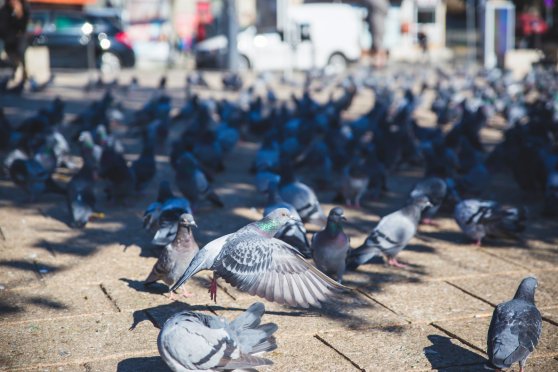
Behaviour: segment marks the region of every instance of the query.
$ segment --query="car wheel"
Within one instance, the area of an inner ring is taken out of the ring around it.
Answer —
[[[344,72],[347,68],[348,66],[348,62],[344,55],[340,53],[334,53],[334,54],[330,56],[326,69],[327,72],[331,73],[336,74]]]
[[[240,55],[238,59],[238,71],[248,71],[250,68],[250,62],[246,56],[242,55]]]
[[[118,56],[112,53],[108,52],[104,52],[100,58],[100,69],[103,76],[115,77],[120,72],[121,68],[121,62]]]

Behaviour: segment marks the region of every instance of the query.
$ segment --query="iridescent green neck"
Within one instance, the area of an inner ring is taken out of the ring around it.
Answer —
[[[256,222],[256,224],[260,230],[272,236],[280,229],[282,225],[279,221],[266,217],[261,220]]]
[[[343,231],[343,227],[340,223],[329,220],[328,221],[326,226],[326,230],[333,235],[336,235]]]

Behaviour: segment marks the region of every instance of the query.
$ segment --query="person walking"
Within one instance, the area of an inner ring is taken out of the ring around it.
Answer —
[[[374,67],[384,67],[387,61],[387,52],[384,46],[385,24],[390,5],[388,0],[364,0],[366,8],[368,9],[368,19],[367,19],[372,37],[372,47],[374,55]]]
[[[22,66],[22,81],[18,84],[24,84],[27,79],[27,73],[25,63],[25,51],[27,47],[26,33],[30,15],[30,8],[26,0],[6,0],[4,4],[0,9],[0,38],[4,43],[4,49],[7,55],[9,63],[13,68],[13,72],[11,78],[14,79],[18,68]]]

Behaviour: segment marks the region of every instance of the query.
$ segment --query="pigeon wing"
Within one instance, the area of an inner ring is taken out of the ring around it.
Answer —
[[[320,302],[326,301],[329,296],[335,292],[346,288],[332,280],[301,257],[299,253],[283,241],[274,238],[270,239],[255,235],[243,236],[228,242],[214,268],[217,273],[227,282],[238,289],[274,302],[307,308],[311,306],[320,307]]]

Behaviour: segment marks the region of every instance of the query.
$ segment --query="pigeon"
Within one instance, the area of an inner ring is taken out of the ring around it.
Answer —
[[[18,158],[12,162],[9,168],[10,177],[15,184],[21,188],[28,194],[31,201],[34,201],[40,195],[46,192],[51,192],[59,194],[65,194],[65,190],[57,184],[55,182],[51,177],[50,173],[35,159],[24,159]]]
[[[186,198],[191,201],[194,205],[203,199],[207,199],[214,205],[218,207],[223,207],[224,205],[219,196],[215,193],[206,176],[199,167],[199,166],[195,158],[190,153],[184,153],[177,161],[175,179],[177,185],[179,189]]]
[[[347,264],[349,269],[355,269],[360,265],[366,263],[377,255],[384,254],[388,259],[387,263],[391,266],[402,268],[406,267],[406,265],[399,263],[396,258],[397,254],[403,249],[416,234],[418,225],[423,211],[427,208],[432,207],[432,204],[425,195],[411,200],[406,206],[382,218],[374,229],[367,238],[362,246],[350,251],[347,258]]]
[[[174,240],[178,227],[178,222],[182,214],[186,213],[192,215],[192,210],[188,199],[174,196],[168,181],[161,181],[157,201],[149,206],[144,215],[144,225],[151,224],[152,228],[156,226],[157,230],[151,243],[158,246],[165,246]]]
[[[360,200],[368,188],[369,180],[368,170],[366,166],[367,165],[363,159],[356,158],[346,167],[343,173],[341,191],[344,198],[345,204],[349,207],[354,205],[355,208],[360,208]]]
[[[284,208],[288,209],[293,219],[288,221],[274,236],[297,249],[304,258],[311,258],[310,244],[309,243],[306,234],[307,232],[297,211],[291,204],[285,202],[280,196],[278,192],[278,187],[277,183],[271,183],[268,192],[268,203],[263,212],[264,216],[266,216],[278,208]]]
[[[234,370],[255,371],[255,367],[273,364],[270,360],[255,355],[277,349],[276,341],[273,335],[278,329],[275,323],[260,324],[265,308],[262,303],[256,302],[237,318],[230,322],[220,317],[188,311],[178,313],[169,318],[162,327],[157,340],[157,345],[161,357],[171,370],[177,372],[210,370],[217,371]]]
[[[170,287],[177,281],[199,251],[199,247],[195,240],[192,231],[192,227],[198,227],[192,215],[186,213],[181,215],[178,224],[178,228],[174,240],[165,246],[153,268],[149,275],[145,281],[145,286],[160,280],[164,282]],[[183,289],[183,296],[187,297],[191,295]],[[170,292],[170,298],[174,300],[174,292]]]
[[[95,212],[96,196],[95,197],[94,183],[97,177],[95,167],[85,161],[83,165],[78,173],[74,175],[68,184],[66,194],[68,207],[71,217],[71,222],[70,224],[72,227],[83,228],[92,217],[103,218],[104,214]]]
[[[533,277],[527,277],[522,280],[512,300],[499,304],[494,310],[487,337],[487,348],[488,360],[486,368],[498,370],[512,367],[513,363],[519,363],[520,372],[524,371],[526,360],[536,347],[540,338],[542,329],[542,320],[541,315],[535,304],[535,291],[539,282]]]
[[[131,168],[134,174],[135,178],[135,190],[140,191],[144,190],[151,180],[155,177],[156,171],[156,163],[154,153],[154,145],[146,142],[143,148],[142,152],[139,158],[132,163]]]
[[[220,277],[241,291],[264,298],[271,301],[296,307],[319,307],[337,292],[345,291],[346,287],[340,285],[331,279],[302,258],[296,250],[274,236],[279,229],[292,218],[286,208],[279,208],[260,220],[249,224],[237,231],[214,240],[201,249],[179,281],[170,290],[176,289],[200,270],[211,270],[214,274],[210,289],[211,299],[216,301],[217,284],[216,279]]]
[[[313,190],[304,183],[296,181],[292,173],[292,169],[282,172],[279,192],[283,200],[295,207],[303,222],[308,223],[306,222],[314,223],[321,226],[325,225],[327,218],[323,212],[317,197]]]
[[[527,214],[525,208],[521,207],[516,207],[502,206],[494,201],[481,200],[477,199],[466,199],[456,205],[454,213],[455,220],[461,229],[470,239],[474,240],[476,245],[480,246],[483,238],[487,236],[520,239],[519,235],[526,227]]]
[[[148,206],[144,212],[143,219],[143,229],[150,230],[158,226],[158,222],[161,211],[162,206],[165,201],[174,197],[171,188],[169,181],[164,180],[159,183],[158,195],[156,201],[148,205]]]
[[[417,183],[413,188],[409,194],[410,198],[417,198],[425,195],[432,204],[432,207],[426,208],[423,213],[421,222],[428,225],[436,226],[437,224],[432,219],[440,208],[447,194],[447,184],[443,179],[436,177],[429,177]]]
[[[134,191],[135,183],[135,175],[131,168],[128,167],[127,163],[122,154],[109,147],[103,150],[100,163],[100,170],[99,175],[108,181],[108,186],[106,189],[107,199],[121,202]]]
[[[342,283],[342,279],[346,268],[346,260],[347,254],[350,248],[349,244],[351,239],[344,233],[342,222],[346,220],[343,209],[339,207],[335,207],[330,211],[325,229],[315,234],[312,240],[312,251],[314,261],[318,269],[331,277],[333,274],[339,283]]]

